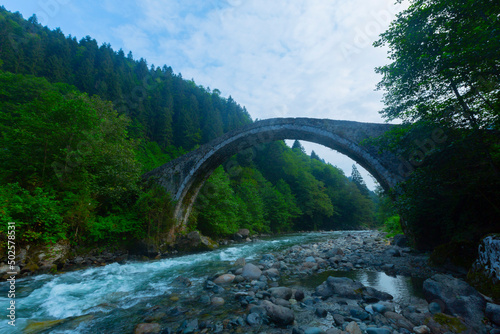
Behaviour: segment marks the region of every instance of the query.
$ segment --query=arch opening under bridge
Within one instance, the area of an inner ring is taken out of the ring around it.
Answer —
[[[395,125],[386,124],[307,118],[274,118],[255,122],[239,129],[229,132],[202,146],[143,175],[144,179],[152,178],[168,192],[176,203],[174,211],[175,226],[169,233],[169,239],[174,240],[176,232],[182,231],[185,227],[195,201],[202,186],[216,168],[235,154],[249,148],[278,140],[293,139],[312,142],[323,145],[339,152],[351,158],[371,173],[381,186],[387,190],[405,179],[401,170],[401,161],[394,155],[388,152],[379,153],[379,147],[362,143],[366,139],[381,136]]]

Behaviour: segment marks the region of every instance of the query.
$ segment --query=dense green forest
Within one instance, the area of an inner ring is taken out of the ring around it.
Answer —
[[[199,86],[192,80],[186,80],[167,66],[159,67],[149,66],[144,59],[134,60],[132,54],[113,50],[109,44],[98,46],[96,41],[87,36],[79,41],[74,37],[66,37],[60,29],[51,30],[38,24],[35,16],[25,21],[19,13],[11,13],[2,7],[0,13],[0,218],[4,238],[7,221],[15,221],[18,227],[18,243],[47,243],[67,239],[73,244],[122,246],[135,240],[145,240],[150,244],[159,246],[171,225],[172,202],[167,194],[156,186],[141,181],[142,174],[207,142],[226,132],[252,122],[248,112],[231,98],[222,97],[220,91]],[[376,196],[367,189],[355,166],[349,178],[341,170],[323,161],[315,154],[307,155],[298,141],[291,148],[279,141],[242,152],[217,169],[201,191],[188,227],[217,238],[228,236],[243,228],[262,233],[318,229],[348,229],[373,227],[376,222]]]
[[[477,250],[477,241],[487,233],[500,233],[500,135],[500,3],[488,0],[468,1],[412,0],[408,9],[404,10],[374,44],[376,47],[385,46],[389,48],[390,64],[379,67],[375,70],[383,76],[377,88],[385,91],[384,100],[386,107],[381,113],[388,120],[400,119],[404,124],[377,142],[399,155],[403,164],[402,172],[409,178],[393,190],[394,206],[403,219],[404,230],[417,247],[427,250],[442,244],[441,250],[452,253],[461,247],[467,249],[470,257]]]

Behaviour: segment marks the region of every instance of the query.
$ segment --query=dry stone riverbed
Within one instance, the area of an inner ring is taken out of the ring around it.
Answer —
[[[373,334],[414,333],[500,333],[500,306],[490,301],[468,285],[460,272],[450,272],[429,266],[428,255],[414,252],[399,241],[399,246],[393,245],[378,231],[349,231],[340,232],[310,233],[223,247],[215,251],[147,262],[115,263],[110,265],[57,275],[42,275],[20,279],[16,330],[20,333],[294,333],[369,333]],[[2,320],[0,330],[12,329]],[[5,300],[0,296],[0,306],[4,308]]]

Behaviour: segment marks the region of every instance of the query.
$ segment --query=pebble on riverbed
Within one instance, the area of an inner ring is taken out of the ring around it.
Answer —
[[[324,276],[323,281],[311,286],[300,286],[294,282],[311,279],[330,270],[351,270],[355,268],[377,271],[382,270],[394,275],[410,275],[414,277],[429,278],[436,274],[427,264],[427,256],[393,245],[388,245],[378,232],[360,232],[319,243],[297,245],[275,254],[266,254],[252,264],[241,257],[227,273],[220,273],[205,281],[203,294],[197,299],[200,308],[206,308],[204,318],[193,332],[233,333],[279,333],[376,334],[415,333],[419,334],[455,332],[469,326],[460,319],[461,314],[447,315],[441,313],[453,309],[453,303],[445,300],[436,293],[432,296],[433,300],[414,297],[410,300],[394,301],[390,294],[365,286],[361,282],[345,277]],[[463,285],[453,279],[442,280],[434,276],[434,280],[448,284],[437,289],[447,293],[457,292],[454,287]],[[491,321],[499,321],[492,310],[498,309],[496,304],[487,304]],[[497,328],[493,322],[488,328],[492,334]],[[185,332],[189,327],[178,327],[177,332]],[[475,330],[487,334],[484,326]],[[483,308],[481,320],[485,316]]]

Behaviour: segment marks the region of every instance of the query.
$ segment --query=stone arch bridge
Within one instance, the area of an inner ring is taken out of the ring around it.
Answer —
[[[183,230],[186,224],[194,203],[202,186],[216,168],[235,154],[246,149],[277,140],[294,139],[314,142],[328,147],[348,156],[370,172],[384,189],[388,190],[404,179],[401,172],[401,161],[395,156],[387,152],[379,153],[378,148],[372,145],[365,145],[361,144],[363,140],[382,135],[395,125],[323,119],[303,118],[276,118],[259,121],[228,133],[198,148],[143,175],[144,179],[152,178],[170,194],[175,202],[174,218],[176,222],[175,228],[170,231],[170,238],[174,237],[175,233]]]

